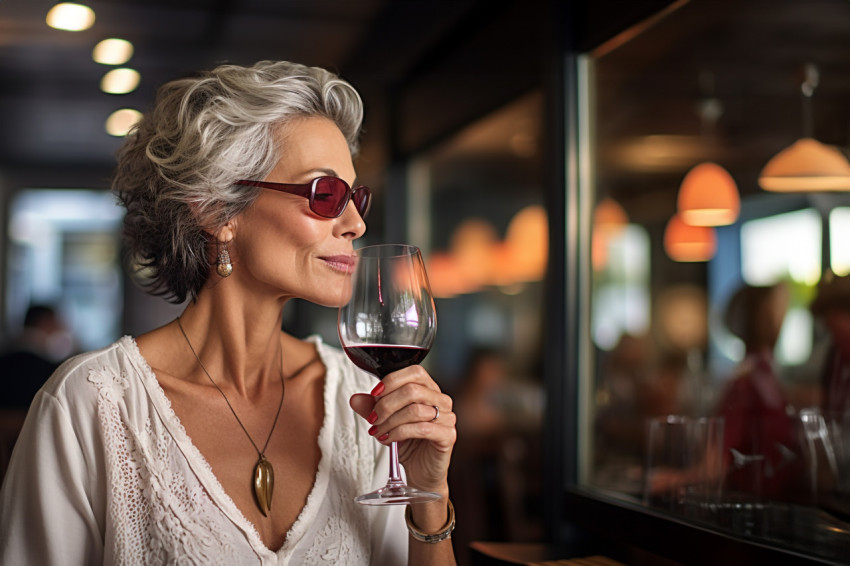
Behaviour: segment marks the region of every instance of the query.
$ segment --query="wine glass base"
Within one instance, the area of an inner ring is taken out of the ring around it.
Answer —
[[[422,503],[436,500],[440,498],[440,494],[421,490],[403,484],[401,485],[388,485],[372,492],[355,497],[356,502],[363,505],[399,505],[415,503]]]

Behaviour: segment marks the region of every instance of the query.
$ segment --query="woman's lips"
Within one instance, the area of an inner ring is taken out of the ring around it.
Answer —
[[[354,255],[335,255],[323,257],[321,259],[334,269],[345,273],[349,273],[353,272],[355,261]]]

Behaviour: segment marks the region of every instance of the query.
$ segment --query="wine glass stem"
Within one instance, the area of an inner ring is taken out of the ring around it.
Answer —
[[[388,485],[403,485],[404,483],[401,477],[399,463],[397,443],[393,441],[390,445],[390,452],[389,475]]]

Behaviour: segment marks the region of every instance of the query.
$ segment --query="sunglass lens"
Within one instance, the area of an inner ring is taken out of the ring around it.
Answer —
[[[361,186],[354,190],[352,198],[361,218],[365,219],[369,211],[371,200],[371,193],[369,189]]]
[[[315,189],[312,201],[312,207],[314,212],[322,216],[329,218],[337,218],[342,212],[347,202],[347,194],[348,188],[342,180],[332,177],[321,177],[316,183]]]

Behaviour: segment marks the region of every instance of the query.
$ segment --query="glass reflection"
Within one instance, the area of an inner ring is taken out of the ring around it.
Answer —
[[[759,173],[772,156],[801,137],[799,74],[816,51],[822,79],[809,135],[846,153],[849,133],[825,127],[826,121],[850,122],[850,109],[834,102],[849,94],[846,87],[826,78],[850,72],[850,11],[841,0],[760,2],[756,0],[691,0],[634,34],[598,48],[589,64],[593,107],[590,155],[596,204],[590,244],[592,275],[588,354],[593,361],[591,416],[586,485],[731,533],[829,559],[839,558],[850,545],[847,462],[850,409],[850,192],[769,194],[758,186]],[[727,170],[740,193],[740,214],[731,225],[709,227],[714,242],[706,257],[672,253],[665,230],[678,213],[677,196],[688,171],[709,161]],[[771,47],[781,35],[786,50],[781,62]]]

